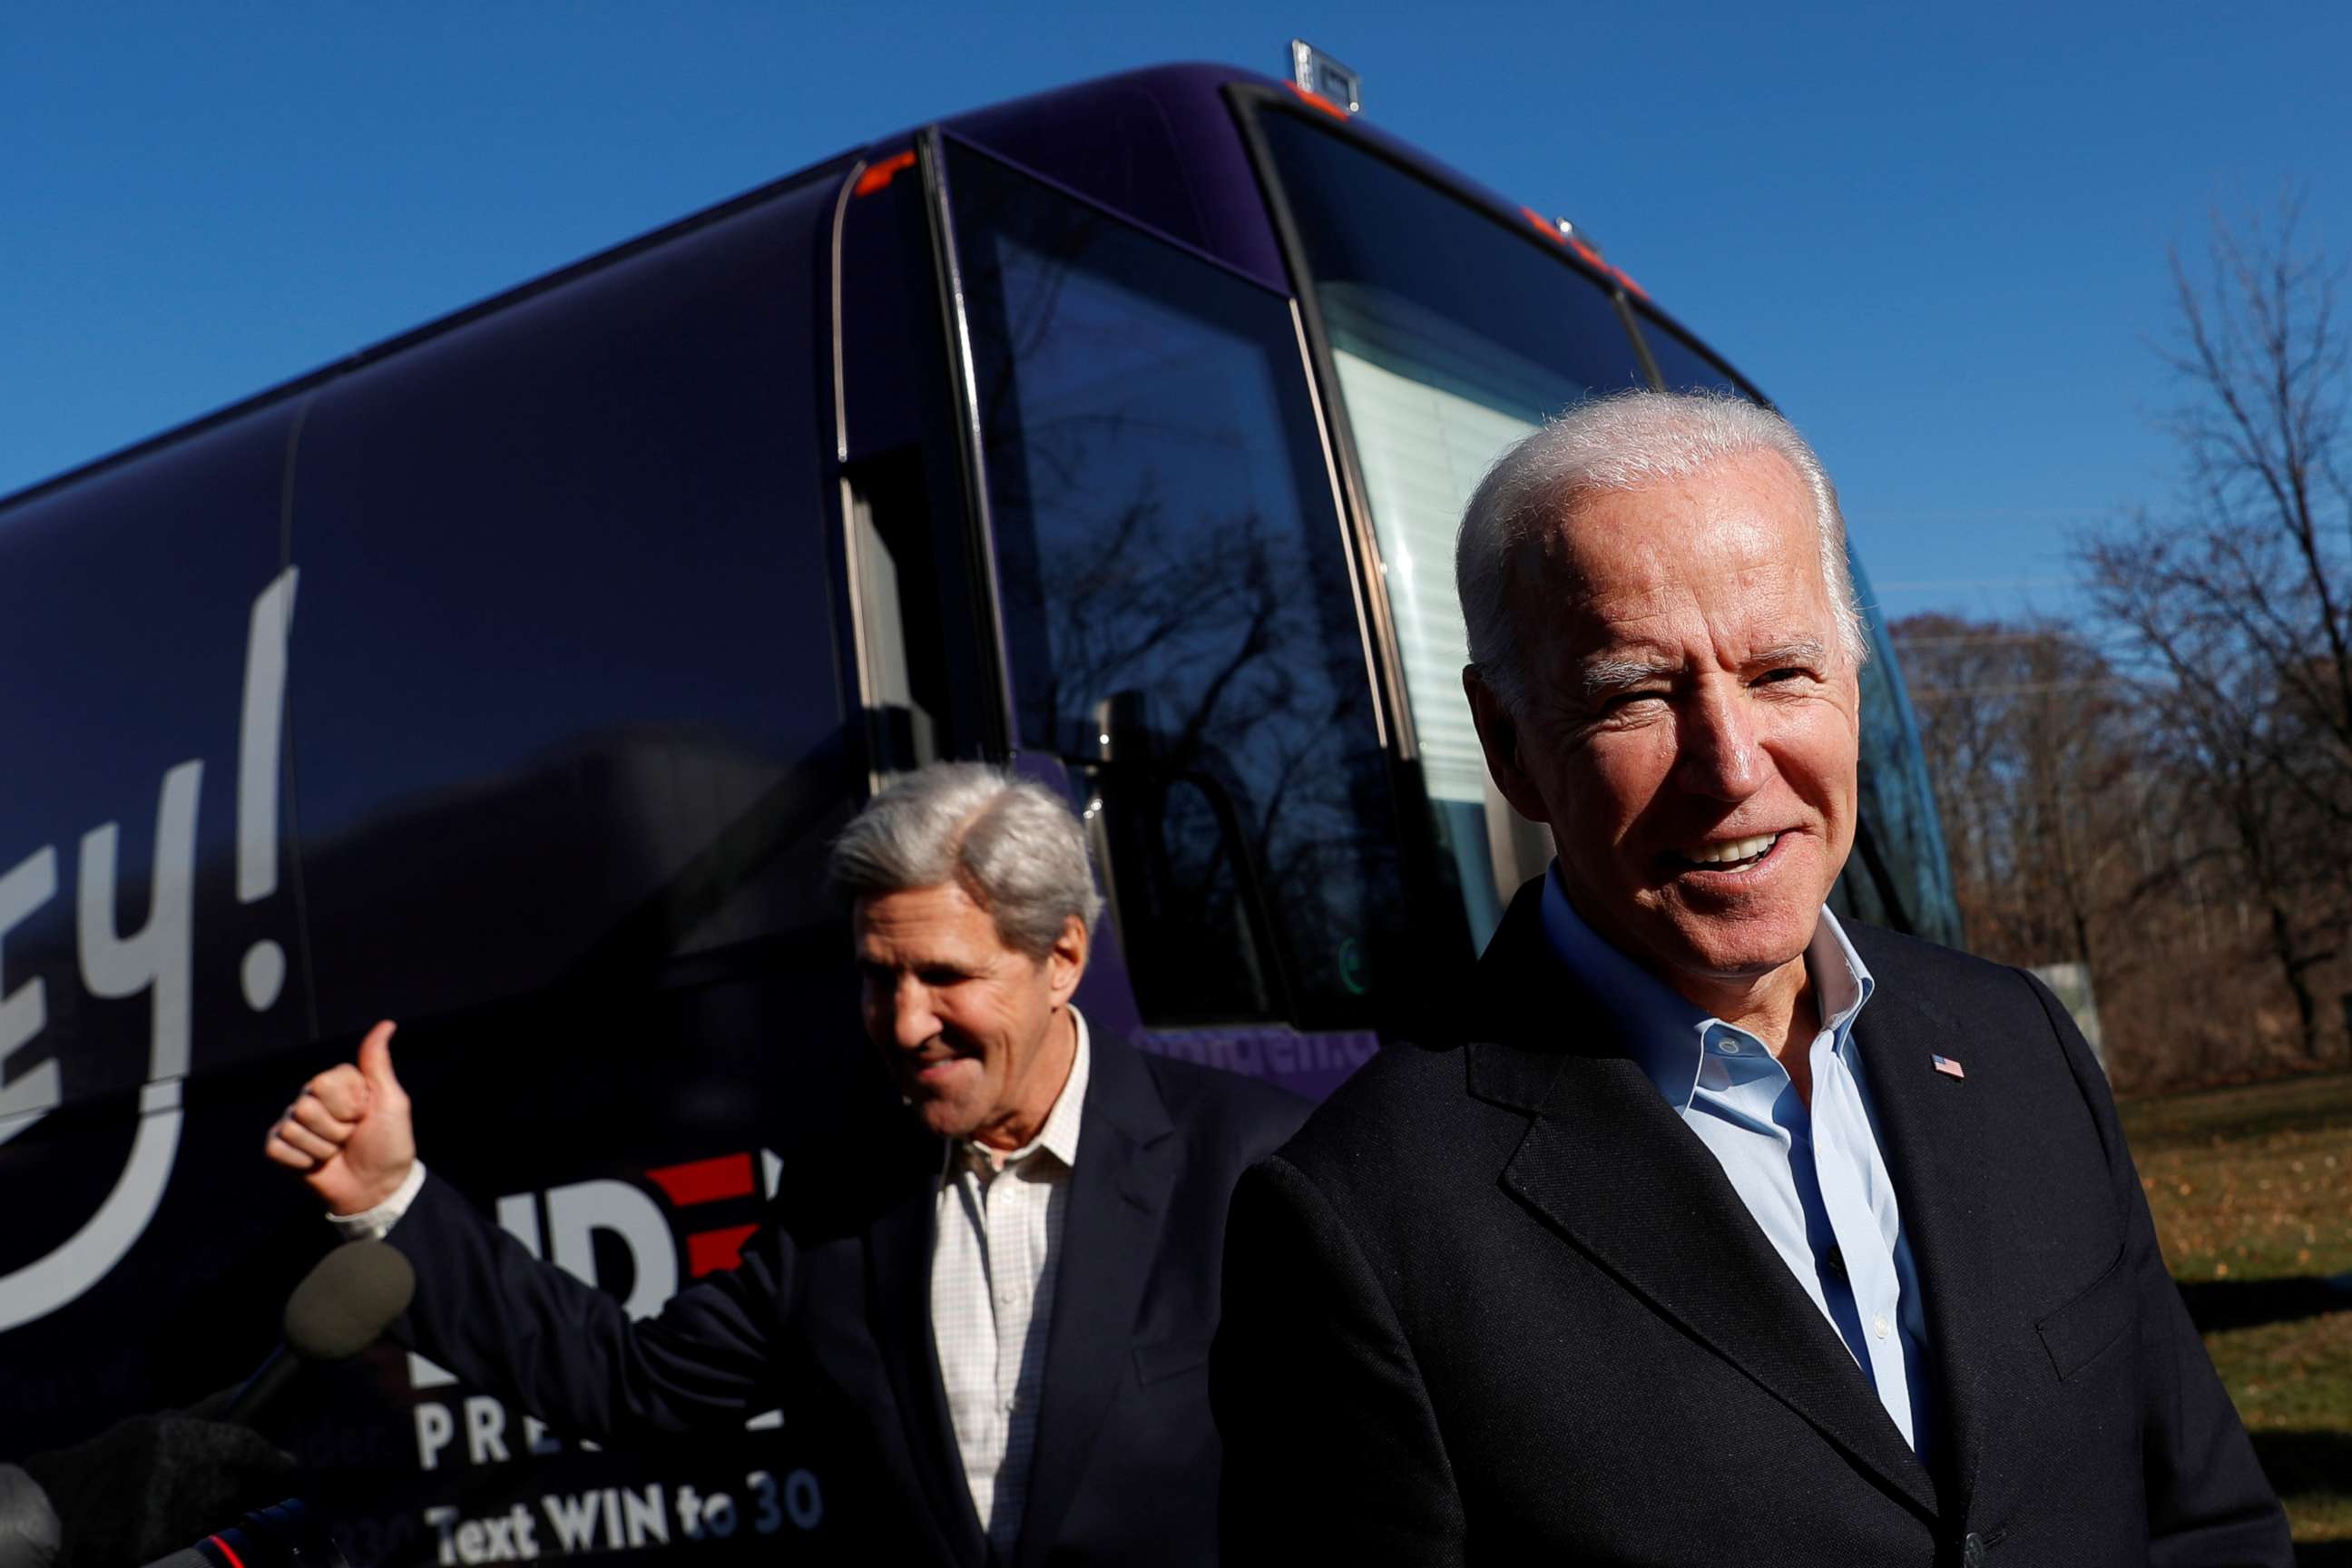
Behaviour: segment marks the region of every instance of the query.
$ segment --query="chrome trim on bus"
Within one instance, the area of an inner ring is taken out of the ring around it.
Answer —
[[[967,516],[980,583],[984,585],[988,639],[995,657],[995,739],[1006,757],[1018,748],[1018,735],[1011,679],[984,447],[985,434],[979,405],[964,285],[956,251],[956,230],[941,130],[936,125],[925,129],[915,140],[948,346],[951,387],[961,407],[955,424],[965,471]]]
[[[845,326],[842,282],[845,222],[856,182],[869,164],[861,156],[847,170],[836,196],[829,244],[829,297],[837,510],[856,692],[861,721],[870,729],[876,700],[856,515],[856,492],[845,468],[849,453],[846,423]],[[866,747],[866,781],[869,796],[880,795],[887,780],[869,742]]]
[[[1372,695],[1377,742],[1385,750],[1389,735],[1380,668],[1372,647],[1373,631],[1368,610],[1366,579],[1381,571],[1376,556],[1368,570],[1360,570],[1356,533],[1346,505],[1328,421],[1326,416],[1300,303],[1295,296],[1286,301],[1325,462],[1335,521],[1339,525],[1369,688]],[[1405,720],[1400,719],[1400,748],[1406,744],[1402,731]]]
[[[828,279],[832,336],[832,362],[836,464],[846,464],[849,455],[846,425],[844,302],[842,286],[845,228],[851,197],[859,178],[869,164],[861,156],[846,172],[836,197],[830,239],[830,276]]]

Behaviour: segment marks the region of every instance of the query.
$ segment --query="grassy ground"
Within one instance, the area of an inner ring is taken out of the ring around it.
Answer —
[[[2168,1262],[2273,1482],[2285,1500],[2305,1563],[2352,1563],[2352,1073],[2137,1102],[2124,1107],[2124,1117]]]

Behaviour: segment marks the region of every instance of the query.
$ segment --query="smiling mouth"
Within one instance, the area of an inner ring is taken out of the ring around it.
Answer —
[[[1745,869],[1761,862],[1769,855],[1784,835],[1775,832],[1694,847],[1685,850],[1669,851],[1666,857],[1669,863],[1680,868],[1714,872],[1732,872]]]
[[[975,1058],[952,1051],[915,1051],[897,1058],[897,1065],[902,1077],[908,1081],[919,1085],[935,1085],[947,1079],[959,1065]]]

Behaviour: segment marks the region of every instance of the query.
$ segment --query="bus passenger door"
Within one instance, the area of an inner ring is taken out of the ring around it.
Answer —
[[[1291,301],[1251,280],[944,136],[929,160],[968,423],[962,437],[1002,632],[1009,742],[1024,764],[1063,769],[1093,837],[1132,992],[1138,1044],[1324,1093],[1370,1055],[1415,982],[1388,756],[1350,560]],[[1123,1010],[1098,991],[1086,1001],[1101,1016]]]
[[[985,586],[984,554],[975,540],[959,448],[959,417],[934,263],[934,232],[914,153],[906,150],[862,161],[840,192],[834,218],[831,265],[836,457],[848,642],[845,657],[863,713],[867,787],[879,791],[893,776],[934,761],[1002,756],[1004,747],[1003,682]]]

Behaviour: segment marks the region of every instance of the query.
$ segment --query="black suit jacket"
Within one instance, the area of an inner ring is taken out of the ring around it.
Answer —
[[[1235,1198],[1213,1394],[1225,1443],[1224,1562],[1891,1564],[2281,1563],[2290,1559],[2284,1518],[2166,1272],[2103,1075],[2059,1005],[2030,976],[1879,931],[1848,930],[1877,984],[1853,1031],[1921,1282],[1929,1339],[1931,1467],[1915,1458],[1844,1346],[1748,1215],[1717,1161],[1593,1017],[1544,940],[1538,882],[1522,890],[1481,965],[1475,1044],[1387,1049],[1317,1112],[1297,1138],[1245,1176]],[[1937,1054],[1963,1063],[1964,1079],[1935,1071]]]
[[[536,1259],[436,1177],[388,1237],[415,1262],[419,1287],[403,1331],[413,1346],[470,1383],[505,1394],[560,1429],[620,1444],[695,1427],[730,1428],[781,1400],[790,1419],[826,1432],[828,1535],[838,1556],[854,1562],[980,1564],[989,1558],[947,1415],[928,1310],[934,1199],[945,1149],[893,1105],[830,1142],[789,1156],[777,1205],[735,1269],[684,1289],[657,1317],[632,1324],[612,1298]],[[1061,1247],[1034,1455],[1014,1567],[1116,1563],[1194,1565],[1213,1560],[1218,1459],[1204,1371],[1218,1310],[1224,1221],[1236,1177],[1297,1130],[1307,1106],[1278,1089],[1224,1072],[1146,1055],[1097,1034]]]

